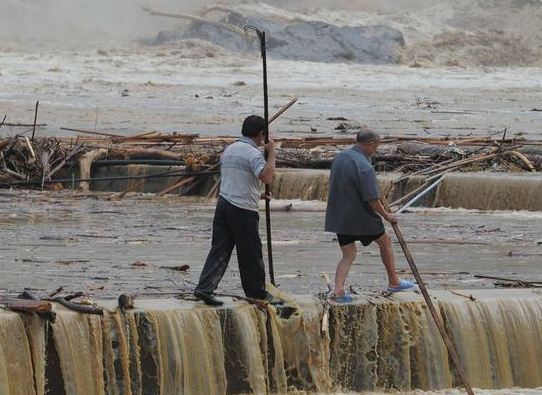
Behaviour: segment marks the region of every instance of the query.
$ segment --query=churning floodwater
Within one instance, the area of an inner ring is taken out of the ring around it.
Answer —
[[[210,245],[214,201],[134,194],[120,201],[110,201],[107,194],[76,195],[67,190],[62,192],[43,192],[5,191],[0,194],[0,222],[2,226],[2,244],[0,251],[2,286],[4,292],[18,292],[27,286],[44,292],[63,285],[77,291],[81,288],[95,296],[116,296],[120,292],[142,292],[157,293],[180,289],[191,290],[198,277]],[[434,209],[417,209],[401,216],[401,227],[425,278],[431,288],[493,288],[493,281],[474,278],[474,274],[531,279],[537,277],[542,253],[542,220],[539,212],[454,210],[438,208]],[[315,294],[325,289],[320,272],[333,274],[341,253],[334,235],[323,231],[325,203],[294,200],[272,201],[272,240],[277,281],[285,290],[294,294]],[[385,277],[377,246],[360,248],[349,278],[350,284],[360,291],[380,291],[385,285]],[[225,293],[239,291],[239,276],[234,257],[220,289]],[[399,270],[407,272],[408,266],[395,243]],[[190,268],[186,274],[173,269],[188,264]],[[261,233],[265,247],[265,224],[262,216]],[[141,260],[147,265],[132,265]],[[283,210],[291,204],[290,211]]]
[[[163,132],[196,133],[203,135],[236,135],[243,119],[249,114],[261,112],[261,63],[258,57],[226,53],[213,47],[208,51],[219,51],[211,57],[191,58],[190,53],[201,51],[202,44],[171,43],[159,48],[112,49],[70,52],[60,51],[34,52],[30,53],[17,51],[1,52],[0,107],[10,122],[32,123],[35,100],[41,100],[38,122],[48,125],[38,130],[38,134],[64,136],[75,134],[59,128],[64,127],[127,135],[156,130]],[[541,125],[540,112],[530,111],[539,105],[542,68],[411,68],[404,66],[381,66],[314,63],[301,61],[269,60],[270,112],[274,112],[296,95],[300,97],[299,103],[274,123],[272,130],[278,136],[321,136],[342,135],[335,129],[341,122],[328,119],[342,117],[353,123],[365,123],[384,134],[484,136],[509,128],[510,135],[521,131],[526,137],[535,138]],[[16,134],[21,129],[3,127],[1,134]]]
[[[268,64],[270,108],[271,114],[296,95],[300,97],[298,104],[281,117],[271,128],[276,135],[340,135],[337,118],[344,117],[352,124],[367,124],[384,134],[476,136],[501,133],[507,127],[510,137],[516,133],[535,139],[542,123],[540,108],[542,71],[540,67],[538,35],[540,6],[534,2],[511,0],[500,2],[497,8],[488,0],[453,4],[420,5],[409,12],[397,7],[381,10],[373,4],[350,5],[332,10],[313,4],[300,3],[283,9],[260,3],[235,5],[238,12],[271,20],[278,24],[319,21],[337,25],[388,25],[404,34],[406,46],[398,64],[380,65],[349,63],[324,63],[275,59],[271,49]],[[0,43],[0,109],[11,123],[32,123],[35,101],[41,101],[38,123],[48,124],[37,132],[42,135],[75,135],[61,127],[101,131],[125,135],[151,131],[193,133],[205,135],[236,135],[245,115],[262,112],[261,61],[257,54],[237,52],[200,39],[185,39],[154,46],[141,43],[152,41],[161,30],[183,30],[184,22],[147,15],[134,3],[118,4],[92,10],[59,0],[51,1],[49,8],[41,3],[20,8],[17,2],[4,0],[3,9],[5,42]],[[19,35],[12,18],[41,16]],[[73,25],[82,12],[97,14],[96,24]],[[43,29],[41,15],[58,22],[55,28]],[[152,5],[174,12],[180,6],[166,2]],[[19,128],[3,127],[0,133],[9,136],[24,131]],[[138,24],[128,26],[130,18]]]
[[[321,273],[333,274],[341,253],[334,235],[323,232],[325,202],[297,200],[324,198],[326,174],[310,179],[301,173],[277,184],[282,200],[272,201],[272,234],[276,279],[281,290],[296,296],[291,311],[264,310],[226,297],[226,309],[211,309],[189,299],[210,246],[214,201],[128,193],[120,202],[107,193],[0,191],[0,296],[15,296],[25,289],[43,296],[62,286],[66,292],[81,292],[107,310],[104,316],[78,315],[55,304],[56,323],[0,309],[0,395],[155,395],[199,395],[280,393],[446,395],[463,394],[435,328],[416,292],[383,298],[386,279],[376,246],[362,247],[347,279],[357,303],[346,306],[331,305],[327,319],[325,305],[315,296],[326,289]],[[279,59],[271,50],[268,65],[271,114],[296,95],[300,101],[272,125],[275,136],[342,136],[351,132],[337,129],[339,123],[367,124],[382,134],[429,136],[500,136],[506,127],[510,136],[540,139],[542,62],[540,19],[542,9],[538,0],[417,1],[335,1],[331,11],[325,1],[276,1],[272,3],[230,1],[221,8],[286,26],[319,22],[339,26],[383,25],[376,30],[393,32],[406,43],[389,58],[394,64],[325,63]],[[33,123],[35,101],[40,100],[37,136],[75,136],[61,127],[128,135],[150,131],[196,133],[205,136],[236,135],[245,116],[262,112],[261,60],[255,52],[241,53],[196,37],[155,44],[160,35],[183,36],[187,22],[151,17],[139,8],[144,4],[172,12],[196,12],[212,2],[132,1],[0,0],[0,118],[9,123]],[[538,290],[495,290],[495,280],[474,277],[480,275],[541,281],[542,217],[540,211],[501,210],[518,207],[537,210],[540,184],[520,175],[503,187],[502,176],[476,176],[484,196],[472,194],[472,179],[449,177],[435,197],[437,206],[478,208],[492,211],[421,207],[401,216],[399,223],[475,388],[476,395],[542,395],[541,325],[542,305]],[[225,294],[242,294],[235,255],[218,292]],[[116,312],[116,297],[121,293],[138,293],[135,311]],[[412,278],[395,240],[396,263],[402,277]],[[28,128],[3,125],[0,137],[29,133]]]

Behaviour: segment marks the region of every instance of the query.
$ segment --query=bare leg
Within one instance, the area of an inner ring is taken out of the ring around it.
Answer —
[[[344,287],[347,276],[351,265],[354,261],[356,257],[357,253],[355,242],[341,247],[343,256],[338,265],[336,272],[335,282],[334,297],[341,297],[345,295],[345,291]]]
[[[379,245],[381,258],[387,272],[389,284],[387,284],[391,287],[396,287],[400,285],[400,281],[399,277],[396,272],[394,254],[391,241],[391,236],[386,232],[380,237],[374,241]]]

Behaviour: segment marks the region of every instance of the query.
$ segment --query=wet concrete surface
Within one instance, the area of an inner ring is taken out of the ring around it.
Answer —
[[[54,192],[1,191],[0,196],[0,293],[17,293],[26,288],[43,294],[63,285],[67,291],[83,291],[96,298],[114,296],[124,292],[139,292],[153,296],[168,296],[168,292],[190,292],[198,278],[210,245],[214,201],[132,194],[120,201],[106,200],[111,194],[76,195],[70,191]],[[436,289],[449,288],[474,289],[494,287],[493,281],[474,278],[476,274],[542,281],[539,268],[542,263],[542,213],[503,211],[485,212],[469,210],[417,209],[400,217],[400,225],[422,274],[429,287]],[[341,252],[333,234],[323,232],[325,202],[274,201],[273,208],[293,202],[291,211],[272,211],[272,234],[276,281],[286,291],[297,294],[316,294],[326,289],[320,273],[327,272],[332,277]],[[386,278],[376,245],[358,248],[358,256],[347,281],[357,291],[379,291],[384,288]],[[242,294],[235,254],[218,292]],[[412,278],[398,244],[394,242],[398,269],[405,278]],[[190,265],[188,272],[176,271],[175,266]],[[261,230],[265,247],[265,224],[262,212]]]

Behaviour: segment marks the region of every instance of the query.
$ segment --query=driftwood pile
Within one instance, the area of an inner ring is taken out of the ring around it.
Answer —
[[[84,144],[81,142],[67,143],[55,138],[40,138],[32,141],[27,137],[19,137],[7,138],[0,140],[0,182],[5,185],[9,185],[31,181],[41,185],[52,180],[55,175],[63,168],[70,163],[80,154],[84,152]]]
[[[159,165],[169,170],[158,176],[174,178],[171,189],[163,190],[161,194],[169,193],[180,186],[201,181],[200,174],[217,174],[221,154],[225,147],[235,141],[238,137],[200,137],[196,134],[164,134],[155,132],[126,136],[69,129],[86,135],[75,138],[36,138],[32,140],[21,135],[0,139],[0,187],[21,187],[55,188],[62,184],[93,181],[89,167],[138,164]],[[425,176],[429,182],[447,172],[460,170],[535,171],[542,171],[542,142],[515,138],[508,138],[504,135],[497,139],[490,137],[466,138],[446,138],[403,136],[383,136],[381,148],[374,159],[377,171],[391,171],[405,173],[401,179],[414,175]],[[338,152],[354,143],[354,136],[342,137],[291,137],[274,139],[280,146],[278,150],[278,166],[296,168],[329,168],[334,157]],[[88,133],[100,136],[88,137]],[[170,171],[173,166],[176,170]]]

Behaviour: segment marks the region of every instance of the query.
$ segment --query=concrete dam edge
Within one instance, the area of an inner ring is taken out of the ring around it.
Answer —
[[[96,302],[107,312],[102,316],[76,313],[56,304],[57,322],[51,323],[34,314],[20,314],[0,309],[0,394],[145,394],[252,394],[285,393],[290,391],[327,392],[334,390],[370,391],[379,390],[444,389],[460,385],[447,353],[420,295],[410,292],[386,298],[376,293],[360,294],[352,304],[329,304],[312,296],[294,296],[285,308],[276,309],[269,306],[265,309],[227,297],[224,308],[216,309],[189,300],[165,299],[135,299],[135,310],[118,311],[114,299]],[[471,382],[477,388],[534,388],[542,385],[542,356],[538,351],[542,345],[542,294],[537,290],[466,290],[454,292],[443,290],[431,292]]]

